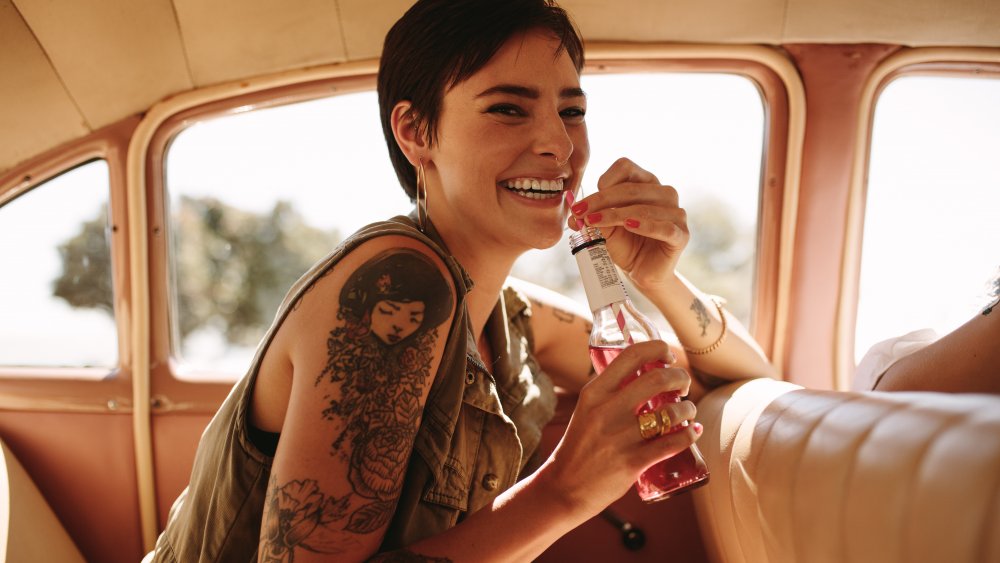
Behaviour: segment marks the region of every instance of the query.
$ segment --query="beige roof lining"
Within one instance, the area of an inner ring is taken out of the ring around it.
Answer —
[[[263,0],[158,0],[61,3],[56,11],[45,0],[0,0],[0,62],[5,71],[0,77],[0,131],[0,173],[41,152],[129,116],[140,114],[161,99],[206,86],[286,71],[379,57],[384,33],[413,0],[303,0],[292,3]],[[653,43],[754,44],[883,42],[911,46],[962,45],[1000,48],[1000,2],[990,0],[740,0],[562,0],[588,41],[623,41]]]

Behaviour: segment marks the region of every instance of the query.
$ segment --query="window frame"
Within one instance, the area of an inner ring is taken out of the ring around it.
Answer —
[[[131,346],[127,332],[132,314],[130,300],[128,220],[125,177],[124,173],[129,140],[139,121],[138,117],[130,117],[98,130],[80,139],[64,144],[19,164],[0,176],[0,207],[57,177],[95,160],[104,160],[108,168],[109,188],[108,198],[111,224],[112,281],[114,289],[114,317],[118,360],[111,369],[64,366],[38,367],[0,366],[0,409],[23,411],[94,412],[130,412],[132,408],[132,391]]]
[[[868,176],[875,109],[882,92],[893,81],[904,76],[995,77],[1000,78],[1000,49],[951,47],[905,49],[891,55],[879,64],[866,80],[859,104],[854,152],[850,177],[841,264],[835,319],[833,350],[835,388],[841,390],[849,389],[855,366],[854,354],[855,332],[860,292],[860,276]]]

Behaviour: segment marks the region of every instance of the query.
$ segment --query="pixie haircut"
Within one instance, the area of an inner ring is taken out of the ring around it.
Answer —
[[[391,161],[401,185],[412,201],[416,196],[416,173],[395,141],[391,124],[391,115],[396,103],[406,100],[411,103],[417,131],[432,144],[437,142],[437,128],[444,94],[455,85],[465,80],[482,68],[510,37],[532,30],[548,31],[560,42],[560,47],[572,60],[578,72],[582,70],[584,60],[582,41],[565,11],[557,6],[553,0],[419,0],[397,21],[386,35],[379,68],[377,86],[381,122]]]

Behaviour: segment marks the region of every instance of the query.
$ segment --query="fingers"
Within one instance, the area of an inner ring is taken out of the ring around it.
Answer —
[[[604,402],[607,398],[617,394],[622,385],[634,377],[647,366],[654,367],[671,364],[675,361],[675,357],[666,342],[659,340],[652,340],[647,342],[640,342],[623,349],[609,364],[605,370],[597,377],[588,382],[581,394],[598,402]]]
[[[634,461],[641,467],[645,468],[659,461],[677,454],[694,444],[702,434],[704,429],[700,423],[694,422],[670,433],[656,438],[644,441],[633,448]]]
[[[672,187],[661,185],[657,177],[623,157],[614,163],[598,182],[598,192],[581,199],[571,206],[572,215],[568,221],[570,228],[578,229],[583,225],[602,227],[623,227],[638,234],[640,229],[644,229],[643,234],[647,235],[678,230],[673,228],[657,229],[660,225],[677,224],[679,231],[687,232],[686,213],[679,206],[678,192]]]
[[[603,175],[599,178],[597,188],[600,190],[622,183],[631,182],[660,184],[656,176],[642,168],[627,158],[622,157],[615,161]]]

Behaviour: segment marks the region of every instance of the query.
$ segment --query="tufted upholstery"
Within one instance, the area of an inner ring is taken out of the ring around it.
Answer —
[[[699,419],[707,428],[700,443],[712,473],[710,484],[694,493],[698,517],[710,560],[730,562],[870,562],[887,563],[1000,561],[1000,396],[929,393],[863,393],[808,390],[789,383],[770,380],[753,380],[728,385],[710,393],[699,404]]]

